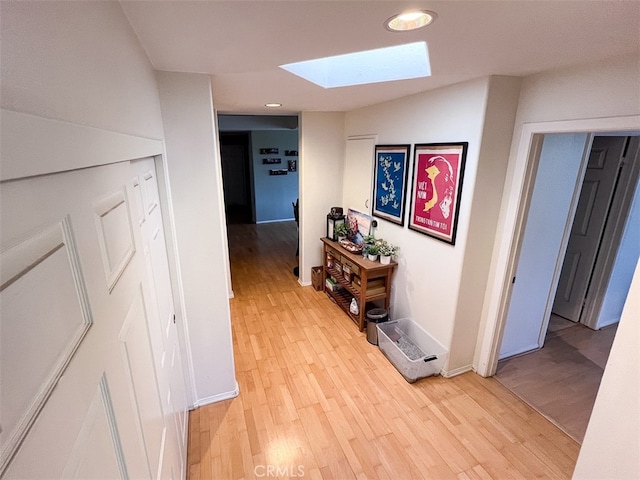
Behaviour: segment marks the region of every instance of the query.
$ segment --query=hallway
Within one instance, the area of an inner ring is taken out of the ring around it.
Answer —
[[[213,479],[271,477],[302,477],[331,479],[418,478],[570,478],[580,446],[494,379],[484,379],[472,372],[449,379],[433,377],[408,385],[396,370],[324,293],[300,285],[291,271],[296,264],[296,231],[294,221],[259,225],[228,225],[234,296],[231,303],[236,372],[240,393],[237,398],[205,406],[190,412],[187,477],[191,479]]]

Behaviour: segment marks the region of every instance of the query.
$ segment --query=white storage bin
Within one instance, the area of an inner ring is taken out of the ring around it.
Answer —
[[[378,344],[380,349],[389,360],[410,384],[421,378],[440,374],[448,355],[448,351],[411,319],[405,318],[378,324]]]

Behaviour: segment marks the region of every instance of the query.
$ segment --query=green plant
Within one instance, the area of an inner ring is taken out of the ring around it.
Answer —
[[[374,244],[376,240],[375,241],[374,235],[370,234],[363,237],[363,241],[365,245],[370,245]]]
[[[392,256],[396,255],[399,249],[400,248],[396,246],[385,241],[381,241],[379,247],[379,254],[383,256]]]
[[[377,256],[379,253],[379,245],[376,243],[372,244],[370,244],[367,249],[367,254],[370,255]]]
[[[336,236],[340,237],[344,237],[348,236],[350,232],[349,228],[346,223],[340,223],[334,227],[334,232]]]

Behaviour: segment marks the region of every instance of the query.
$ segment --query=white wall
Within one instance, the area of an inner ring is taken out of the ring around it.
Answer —
[[[573,476],[574,479],[636,479],[640,477],[640,408],[640,375],[638,375],[640,335],[640,262],[637,262],[630,291],[606,366]]]
[[[494,84],[491,78],[484,78],[349,112],[346,117],[346,136],[378,134],[379,144],[469,142],[460,207],[456,245],[450,245],[383,220],[379,220],[376,235],[400,246],[399,265],[394,275],[390,314],[394,318],[410,317],[455,354],[444,368],[450,374],[469,369],[475,348],[476,335],[484,291],[472,279],[472,265],[479,267],[482,278],[482,269],[488,268],[486,257],[490,256],[500,197],[493,191],[500,188],[506,167],[506,159],[520,81],[513,79],[501,79]],[[485,199],[484,222],[474,223],[474,231],[479,233],[478,241],[469,234],[471,212],[475,200]],[[488,127],[486,141],[492,143],[481,156],[486,114],[490,110],[496,125]],[[459,317],[459,308],[464,301],[475,306],[475,314],[467,312]],[[461,286],[465,263],[468,268],[463,292]],[[478,177],[491,178],[495,183],[475,181]],[[454,331],[457,321],[461,322],[454,338]],[[357,182],[358,178],[349,178],[344,182]],[[492,102],[488,111],[487,101],[490,97]],[[482,228],[486,228],[488,235],[483,235]],[[489,96],[492,86],[496,89]]]
[[[319,239],[326,235],[326,216],[332,206],[342,205],[342,187],[345,155],[344,114],[331,112],[302,112],[300,119],[300,159],[299,163],[300,201],[299,211],[300,217],[300,284],[311,285],[311,268],[321,264],[322,245]]]
[[[176,248],[181,268],[185,303],[184,311],[192,363],[196,406],[235,396],[238,392],[234,369],[228,291],[228,261],[226,243],[226,232],[220,162],[216,139],[210,77],[206,75],[158,72],[157,77],[161,103],[167,155],[167,167],[176,226]]]
[[[274,169],[288,169],[288,160],[294,160],[298,162],[299,156],[285,156],[285,150],[299,150],[299,136],[297,130],[253,130],[251,134],[251,141],[253,169],[253,181],[255,196],[256,223],[287,220],[292,220],[294,216],[292,205],[299,196],[299,170],[282,175],[270,175],[269,170]],[[260,155],[260,148],[273,148],[279,148],[279,154]],[[263,164],[264,158],[280,158],[281,164]]]
[[[448,362],[450,369],[457,368],[459,372],[466,370],[472,366],[480,324],[479,320],[482,309],[491,260],[490,252],[492,251],[500,209],[502,189],[508,163],[508,156],[521,83],[519,78],[497,76],[490,79],[476,181],[471,208],[468,238],[473,239],[468,244],[463,264],[455,322]],[[451,369],[449,374],[456,373]]]
[[[159,154],[163,151],[161,141],[163,137],[159,100],[153,69],[118,3],[112,2],[1,2],[0,29],[2,36],[1,86],[0,105],[2,109],[2,134],[4,138],[18,138],[28,131],[31,139],[27,148],[17,142],[4,142],[2,150],[2,179],[14,178],[88,167]],[[110,51],[105,54],[107,44]]]
[[[516,145],[520,140],[520,129],[524,123],[542,122],[574,119],[603,118],[615,116],[637,115],[640,109],[640,90],[637,85],[640,74],[640,57],[636,54],[613,58],[608,60],[551,71],[525,77],[523,81],[516,122],[517,130],[513,133]]]
[[[153,69],[118,3],[114,2],[2,2],[1,30],[2,34],[2,95],[0,99],[2,108],[136,136],[158,139],[163,138],[160,109]]]
[[[624,304],[629,292],[629,286],[633,277],[634,260],[640,259],[640,180],[636,186],[633,202],[627,220],[625,228],[616,257],[616,261],[610,277],[598,320],[597,328],[601,328],[615,323],[620,320]]]

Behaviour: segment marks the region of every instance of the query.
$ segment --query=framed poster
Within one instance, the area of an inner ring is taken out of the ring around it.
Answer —
[[[414,157],[409,228],[433,237],[455,246],[456,234],[460,200],[468,142],[450,144],[416,144],[414,150]]]
[[[373,200],[372,215],[400,225],[404,225],[406,188],[408,172],[408,161],[410,145],[376,145],[375,154]]]

